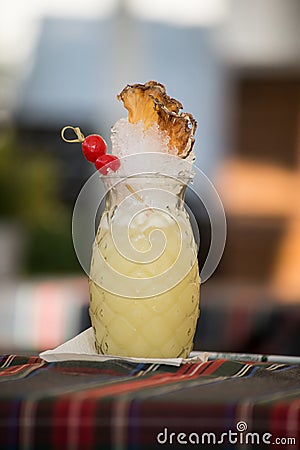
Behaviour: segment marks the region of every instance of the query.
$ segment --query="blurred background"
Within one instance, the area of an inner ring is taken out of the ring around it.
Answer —
[[[81,188],[92,172],[77,146],[62,143],[59,130],[65,125],[80,126],[86,135],[92,132],[102,134],[108,141],[111,125],[126,113],[115,97],[127,83],[145,82],[154,79],[167,85],[168,94],[179,99],[198,121],[196,144],[197,164],[211,179],[217,188],[226,210],[228,225],[227,243],[222,261],[213,277],[203,285],[201,293],[201,311],[195,347],[204,350],[300,354],[300,33],[300,4],[298,0],[187,0],[79,0],[75,2],[68,0],[2,0],[0,40],[0,351],[40,351],[57,345],[89,326],[87,280],[77,260],[72,246],[71,220],[74,203]],[[209,245],[210,229],[205,210],[194,202],[192,192],[187,192],[187,201],[199,221],[202,241],[199,257],[200,266],[204,263]]]

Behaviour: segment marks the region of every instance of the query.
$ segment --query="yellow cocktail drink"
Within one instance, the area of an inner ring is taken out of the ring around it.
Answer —
[[[180,102],[168,96],[163,85],[154,81],[143,84],[127,85],[118,96],[128,111],[128,118],[118,120],[111,131],[112,155],[99,156],[95,164],[103,176],[102,181],[107,189],[106,207],[101,219],[93,248],[90,271],[90,315],[94,331],[96,348],[99,353],[120,356],[150,358],[164,358],[187,357],[191,351],[199,312],[199,296],[200,282],[197,259],[197,249],[188,215],[184,206],[184,195],[186,186],[193,178],[192,162],[196,159],[193,150],[194,139],[197,123],[190,113],[179,112],[183,108]],[[92,141],[87,149],[93,158]],[[102,166],[109,159],[110,166]]]
[[[90,304],[90,315],[95,337],[95,346],[98,353],[118,356],[148,358],[185,358],[191,352],[199,311],[200,279],[197,258],[198,248],[195,241],[189,217],[184,206],[185,189],[194,176],[192,165],[196,156],[193,150],[197,122],[190,113],[181,111],[183,107],[179,101],[167,95],[165,88],[161,83],[150,81],[144,84],[127,85],[118,96],[128,111],[128,117],[117,120],[111,131],[112,152],[108,154],[106,142],[100,135],[92,134],[85,137],[79,127],[65,126],[60,133],[65,142],[80,142],[85,159],[94,164],[100,175],[102,188],[98,192],[99,204],[106,194],[106,207],[102,215],[94,243],[89,274]],[[89,238],[90,232],[85,237],[82,226],[77,226],[78,250],[83,251],[82,239]],[[71,139],[65,135],[66,130],[75,132],[76,139]],[[90,204],[88,200],[80,196],[85,206]],[[89,217],[88,211],[84,208],[83,217]]]
[[[200,283],[198,269],[196,247],[189,222],[178,219],[178,224],[161,212],[148,210],[128,229],[118,225],[112,234],[107,222],[107,215],[103,216],[95,241],[90,276],[96,280],[100,273],[102,282],[105,278],[105,288],[90,279],[90,314],[95,333],[96,345],[98,353],[125,356],[167,358],[174,357],[187,357],[192,348],[194,335],[199,312],[199,293]],[[127,236],[139,254],[139,261],[135,262],[122,254],[122,247],[127,249]],[[158,254],[162,247],[160,255],[149,262],[149,256]],[[127,293],[130,297],[122,295],[122,291]],[[118,237],[118,242],[113,238],[113,234]],[[124,276],[120,281],[118,274]],[[123,287],[117,284],[123,282]]]

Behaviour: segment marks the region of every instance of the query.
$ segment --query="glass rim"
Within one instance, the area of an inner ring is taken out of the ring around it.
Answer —
[[[190,180],[194,177],[194,173],[180,174],[176,174],[160,172],[142,172],[144,173],[122,174],[114,173],[110,173],[106,175],[99,173],[99,176],[101,180],[111,180],[109,179],[115,180],[138,179],[144,178],[153,179],[161,178],[162,180],[163,178],[170,179],[179,181],[186,180]]]

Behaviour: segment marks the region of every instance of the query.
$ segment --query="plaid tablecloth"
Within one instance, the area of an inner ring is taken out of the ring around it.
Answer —
[[[291,365],[220,360],[189,364],[178,367],[149,364],[136,364],[119,361],[101,363],[87,362],[71,362],[47,363],[37,357],[6,355],[0,361],[0,449],[86,450],[95,449],[118,449],[193,448],[209,448],[214,447],[224,449],[255,448],[298,449],[300,445],[299,424],[300,420],[300,365]]]

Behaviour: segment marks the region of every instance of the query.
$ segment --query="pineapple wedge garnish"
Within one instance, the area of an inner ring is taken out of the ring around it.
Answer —
[[[144,84],[127,85],[117,97],[120,100],[122,100],[125,107],[128,111],[128,118],[129,122],[134,124],[143,121],[145,131],[155,123],[158,125],[159,129],[166,132],[169,138],[168,146],[170,153],[175,154],[181,158],[185,158],[191,153],[194,143],[194,135],[198,124],[191,114],[179,111],[183,108],[181,103],[167,95],[164,85],[154,81],[150,81]]]

